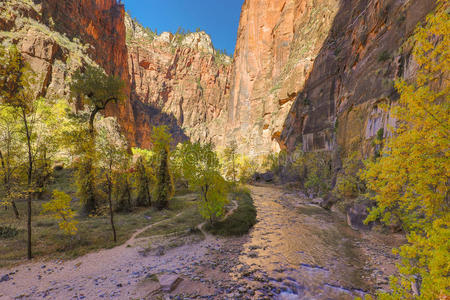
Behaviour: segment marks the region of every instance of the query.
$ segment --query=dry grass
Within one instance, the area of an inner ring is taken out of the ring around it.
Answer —
[[[78,233],[72,237],[65,236],[59,228],[57,223],[48,215],[41,215],[42,206],[47,200],[35,200],[32,204],[32,222],[33,234],[32,241],[34,257],[40,259],[63,259],[74,258],[102,248],[111,248],[127,241],[136,230],[165,219],[169,219],[186,209],[182,216],[192,215],[196,217],[193,211],[196,195],[188,194],[175,196],[171,202],[168,210],[158,211],[151,208],[144,208],[136,209],[130,213],[115,213],[115,219],[118,241],[115,245],[112,239],[112,233],[108,215],[95,217],[85,217],[77,216],[78,226]],[[26,201],[17,201],[17,206],[21,216],[20,221],[15,218],[12,210],[0,209],[0,226],[10,226],[18,230],[18,234],[10,238],[0,238],[0,267],[16,265],[25,261],[26,253]],[[63,190],[75,199],[75,188],[72,183],[71,171],[66,170],[55,173],[55,182],[50,186],[50,190],[55,189]],[[193,219],[189,218],[182,222],[180,218],[175,218],[176,227],[165,230],[160,227],[154,227],[159,234],[170,233],[191,226]],[[79,201],[74,200],[71,208],[78,212],[81,208]],[[150,231],[149,235],[157,234]],[[48,198],[48,194],[44,198]]]

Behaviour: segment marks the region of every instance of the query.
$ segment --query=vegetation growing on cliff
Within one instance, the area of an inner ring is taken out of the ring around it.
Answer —
[[[434,299],[446,297],[450,294],[450,280],[448,276],[450,269],[450,231],[449,182],[450,164],[449,151],[450,139],[449,135],[450,113],[449,107],[450,99],[450,84],[448,76],[450,71],[450,31],[449,3],[440,0],[436,12],[427,17],[426,24],[417,28],[412,40],[415,44],[413,52],[414,58],[419,66],[415,79],[411,82],[399,79],[395,85],[400,94],[399,104],[394,109],[395,117],[400,121],[393,137],[388,138],[379,158],[368,162],[362,176],[378,205],[371,212],[367,221],[379,219],[388,224],[400,221],[408,235],[408,243],[397,250],[403,260],[399,266],[400,276],[392,278],[393,293],[379,295],[383,299]]]

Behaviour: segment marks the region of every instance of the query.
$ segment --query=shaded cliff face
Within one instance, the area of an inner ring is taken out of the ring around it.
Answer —
[[[381,103],[392,105],[398,97],[393,82],[399,77],[409,78],[415,74],[415,65],[411,58],[411,50],[405,42],[412,34],[416,26],[434,7],[436,1],[428,0],[397,1],[395,0],[355,1],[342,1],[327,38],[314,63],[312,70],[303,87],[300,91],[284,125],[281,141],[292,151],[300,142],[307,151],[340,149],[349,152],[358,150],[366,156],[370,151],[371,141],[378,133],[390,134],[390,125],[395,125],[395,121],[385,112],[379,108]]]
[[[0,40],[6,44],[16,44],[32,68],[40,77],[38,90],[40,95],[48,97],[67,97],[69,92],[68,87],[71,74],[82,65],[96,63],[105,69],[107,73],[121,77],[127,85],[127,95],[130,91],[129,86],[127,51],[125,40],[124,7],[113,0],[82,0],[64,1],[54,0],[32,1],[8,0],[1,3],[0,28]],[[123,128],[130,141],[134,143],[134,119],[131,103],[128,99],[117,105],[108,105],[107,114],[116,116]]]
[[[388,124],[396,124],[388,115],[378,108],[380,102],[393,102],[397,96],[393,85],[395,77],[402,76],[408,77],[414,75],[414,63],[410,61],[410,50],[403,45],[416,26],[432,9],[435,1],[423,0],[400,1],[396,0],[353,0],[349,1],[329,0],[322,1],[304,0],[246,0],[242,9],[232,79],[231,96],[226,107],[228,129],[238,141],[241,151],[255,155],[286,148],[292,152],[300,143],[306,151],[335,150],[340,146],[343,150],[369,149],[371,140],[380,129],[384,127],[384,135],[389,134]]]
[[[231,58],[215,51],[209,36],[203,32],[190,33],[186,35],[174,35],[166,32],[158,36],[131,19],[127,17],[126,22],[128,38],[129,68],[132,91],[132,97],[135,108],[137,135],[137,143],[144,147],[149,146],[150,126],[166,124],[170,126],[172,133],[179,142],[188,136],[193,140],[207,141],[220,139],[224,133],[223,127],[220,120],[224,120],[224,107],[230,91],[229,75],[231,70]]]
[[[241,152],[248,152],[252,155],[263,154],[267,152],[280,150],[280,138],[284,122],[298,92],[303,88],[312,68],[314,60],[320,50],[333,22],[334,17],[339,8],[338,0],[327,0],[319,2],[311,0],[247,0],[243,5],[238,33],[238,38],[235,53],[231,96],[227,105],[227,122],[233,135],[237,137]]]

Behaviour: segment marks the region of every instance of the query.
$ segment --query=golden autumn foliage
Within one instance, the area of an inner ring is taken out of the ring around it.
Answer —
[[[450,141],[449,77],[450,69],[450,19],[449,14],[450,4],[446,1],[439,1],[435,12],[428,16],[425,25],[418,27],[412,39],[414,44],[413,55],[418,67],[417,75],[413,81],[398,80],[395,85],[400,95],[398,105],[394,107],[394,115],[398,122],[398,126],[393,137],[388,139],[378,159],[368,162],[361,176],[367,183],[368,189],[374,193],[378,207],[372,210],[367,221],[371,221],[379,218],[386,223],[401,221],[408,234],[408,243],[397,250],[403,260],[399,266],[400,276],[391,280],[393,293],[380,295],[380,299],[437,299],[450,295],[450,213],[449,209]]]
[[[74,220],[75,212],[71,209],[70,204],[72,200],[70,196],[63,192],[54,189],[52,199],[48,202],[43,204],[41,213],[50,213],[57,222],[61,230],[67,235],[75,235],[77,232],[77,227],[78,221]]]

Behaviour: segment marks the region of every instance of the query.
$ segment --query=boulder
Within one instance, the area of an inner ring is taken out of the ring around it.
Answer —
[[[162,275],[158,277],[161,288],[163,292],[172,292],[178,285],[183,279],[179,277],[176,275]]]
[[[4,276],[0,277],[0,283],[3,282],[4,282],[8,281],[12,279],[9,275],[10,274],[5,274],[7,275],[2,275]]]
[[[323,208],[329,210],[331,210],[332,206],[336,203],[337,203],[338,199],[333,195],[330,193],[323,199],[322,200],[318,205]]]
[[[265,181],[266,182],[271,182],[274,180],[274,176],[273,172],[269,171],[265,173],[255,173],[252,178],[252,181],[257,182]]]
[[[353,204],[347,208],[347,222],[350,227],[355,230],[371,230],[373,223],[365,224],[364,225],[364,221],[367,217],[369,213],[368,211],[370,207],[370,205],[369,204],[361,203],[355,203]]]
[[[266,182],[272,182],[274,180],[274,176],[273,172],[269,172],[271,171],[261,174],[261,178]]]

